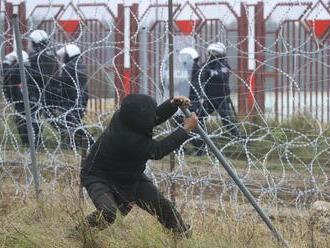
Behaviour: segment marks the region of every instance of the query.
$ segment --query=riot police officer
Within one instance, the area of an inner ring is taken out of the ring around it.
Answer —
[[[200,105],[202,97],[201,87],[202,87],[199,81],[199,75],[200,71],[199,58],[200,58],[199,54],[195,48],[191,47],[186,47],[181,50],[179,54],[182,55],[187,55],[192,61],[192,67],[190,71],[191,73],[189,80],[190,80],[190,83],[189,98],[191,102],[190,111],[193,112],[197,113],[199,117],[199,113],[201,110]],[[195,147],[196,151],[195,155],[202,155],[204,152],[203,147],[204,149],[204,142],[199,138],[197,138],[192,140],[191,144]],[[203,125],[203,117],[206,115],[202,115],[199,118],[200,123]]]
[[[185,47],[187,48],[183,48],[180,52],[180,55],[187,55],[191,58],[192,62],[191,74],[189,79],[190,83],[189,98],[191,102],[191,111],[195,112],[197,110],[200,97],[200,88],[198,80],[198,75],[200,70],[199,59],[199,55],[197,51],[197,50],[192,47]]]
[[[224,44],[220,42],[218,42],[209,45],[207,49],[209,56],[208,60],[205,64],[201,69],[201,84],[203,84],[203,89],[204,101],[202,107],[203,110],[200,115],[204,115],[213,113],[214,111],[218,112],[221,118],[222,122],[225,127],[234,137],[240,137],[240,132],[236,124],[237,121],[235,116],[233,107],[230,96],[230,90],[229,81],[230,73],[231,69],[226,59],[226,48]]]
[[[31,68],[33,77],[37,83],[42,93],[41,97],[41,101],[44,106],[46,117],[52,116],[52,111],[51,106],[58,101],[58,94],[57,87],[54,87],[53,81],[56,77],[58,72],[58,64],[55,52],[53,48],[49,46],[49,37],[47,33],[43,30],[34,30],[29,36],[32,43],[32,51],[29,55],[31,64]]]
[[[93,143],[93,138],[84,127],[82,120],[84,116],[86,110],[88,99],[88,94],[87,75],[86,66],[82,62],[81,51],[79,47],[73,44],[68,44],[63,47],[57,51],[57,55],[63,58],[64,63],[62,69],[62,73],[60,79],[62,86],[62,102],[61,106],[63,111],[65,128],[67,128],[70,133],[75,133],[75,137],[71,140],[74,141],[74,145],[80,145],[81,138],[87,137],[88,143]]]
[[[3,90],[4,95],[7,101],[12,104],[16,111],[15,117],[15,121],[22,144],[28,146],[29,144],[27,127],[25,113],[21,80],[17,54],[15,51],[6,55],[3,64],[3,77],[4,81]],[[32,125],[35,137],[36,145],[40,144],[41,139],[39,126],[37,120],[38,100],[40,96],[37,85],[33,80],[31,76],[31,72],[30,63],[28,55],[25,51],[22,51],[23,59],[26,75],[28,90],[30,105],[31,109]]]

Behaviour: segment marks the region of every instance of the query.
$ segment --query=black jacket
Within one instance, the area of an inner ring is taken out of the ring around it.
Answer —
[[[52,81],[56,76],[58,72],[58,65],[54,50],[53,52],[53,49],[46,49],[44,50],[36,50],[29,54],[29,57],[31,65],[31,69],[32,75],[38,86],[46,99],[50,97],[45,95],[52,92],[48,89],[51,87]]]
[[[201,76],[201,82],[204,86],[204,90],[208,98],[216,98],[228,96],[230,95],[230,91],[229,82],[230,72],[231,68],[225,59],[210,59],[207,63],[205,67],[202,67]]]
[[[14,66],[6,64],[3,64],[3,91],[7,101],[12,102],[17,101],[21,101],[24,99],[23,98],[20,85],[20,74],[18,66]]]
[[[197,61],[196,60],[193,64],[191,80],[192,87],[190,89],[189,97],[192,102],[198,100],[198,96],[202,97],[201,92],[201,86],[199,83],[200,66],[199,66]]]
[[[22,85],[21,82],[19,66],[18,64],[13,65],[3,64],[3,91],[6,98],[9,102],[12,102],[23,101]],[[31,71],[29,67],[25,67],[26,77],[29,95],[29,100],[35,102],[39,100],[39,93],[37,85],[35,83],[31,77]]]
[[[81,63],[81,59],[77,56],[64,65],[61,79],[62,83],[62,97],[65,102],[66,109],[67,108],[77,107],[82,108],[86,108],[87,103],[88,99],[88,90],[87,79],[86,70],[87,72],[86,66]]]
[[[196,112],[199,107],[199,98],[203,98],[201,87],[203,87],[199,80],[200,71],[200,67],[197,61],[194,61],[193,68],[192,67],[191,85],[189,94],[189,98],[191,102],[191,104],[190,111],[195,112]]]
[[[95,177],[108,181],[121,184],[130,184],[142,179],[147,160],[152,159],[157,160],[162,158],[178,148],[189,136],[187,132],[181,128],[179,128],[167,137],[161,140],[152,139],[152,133],[153,127],[162,123],[171,117],[177,110],[177,106],[169,100],[157,107],[155,100],[147,95],[132,94],[126,97],[123,101],[120,109],[113,116],[110,124],[92,147],[86,161],[86,165],[82,172],[82,180],[84,187],[92,182]]]

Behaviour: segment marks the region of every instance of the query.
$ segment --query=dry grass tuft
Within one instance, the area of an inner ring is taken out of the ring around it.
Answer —
[[[225,212],[218,209],[202,212],[193,201],[186,206],[183,214],[186,220],[193,225],[193,237],[188,240],[175,240],[171,234],[162,228],[154,218],[136,207],[126,218],[119,217],[115,224],[102,231],[87,227],[83,225],[84,216],[94,208],[89,201],[83,203],[79,201],[78,195],[70,187],[49,195],[43,194],[39,204],[32,199],[10,201],[10,196],[1,198],[0,211],[0,247],[40,247],[44,248],[53,247],[84,247],[88,248],[107,247],[157,247],[254,247],[279,247],[273,240],[268,229],[260,220],[252,209],[248,206],[240,206],[236,209],[229,207]],[[315,220],[311,221],[308,212],[298,212],[294,209],[289,211],[285,210],[277,211],[272,214],[273,221],[293,247],[330,247],[330,236],[320,231]],[[12,202],[9,204],[2,204],[5,202]],[[75,226],[80,226],[77,231]]]

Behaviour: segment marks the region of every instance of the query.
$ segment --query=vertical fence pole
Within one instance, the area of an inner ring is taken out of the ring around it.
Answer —
[[[141,69],[140,76],[140,83],[139,92],[143,94],[148,94],[148,84],[149,80],[148,75],[148,57],[149,59],[148,50],[149,45],[148,38],[148,31],[147,27],[142,27],[140,31],[139,32],[139,37],[140,43],[139,48],[140,52],[139,61]]]
[[[131,49],[132,49],[131,44],[131,14],[131,8],[128,6],[124,6],[124,45],[123,49],[124,59],[123,74],[122,74],[124,97],[132,92],[131,78],[132,74],[131,65],[132,56]]]
[[[18,7],[19,25],[19,29],[23,34],[26,33],[27,29],[27,25],[26,10],[26,2],[24,1],[20,3]],[[26,49],[28,44],[26,39],[24,40],[22,40],[22,49],[24,50]]]
[[[0,35],[0,44],[5,44],[3,43],[5,40],[4,34],[5,26],[5,3],[2,1],[0,1],[0,33],[3,35]],[[0,56],[2,62],[4,59],[5,54],[4,53],[4,49],[1,49],[0,52]]]
[[[274,79],[275,87],[275,121],[278,122],[279,120],[279,101],[278,103],[279,93],[278,95],[279,91],[279,72],[275,70],[275,81]],[[275,61],[275,68],[279,68],[279,56],[276,56]],[[275,45],[275,50],[276,54],[278,54],[280,49],[277,41]],[[279,38],[278,37],[278,31],[276,31],[275,34],[275,39]]]
[[[173,5],[172,0],[168,0],[168,38],[169,58],[169,97],[173,99],[174,93],[174,70],[173,65],[174,67],[173,50]],[[170,158],[170,170],[171,174],[174,170],[175,166],[175,160],[174,153],[171,153]],[[175,202],[175,184],[173,180],[171,180],[171,200]]]
[[[115,85],[118,91],[118,95],[116,95],[116,103],[119,104],[122,100],[124,96],[123,73],[124,75],[124,52],[123,54],[124,46],[124,15],[125,9],[123,4],[118,4],[115,31],[115,45],[116,43],[115,52],[115,57],[114,62],[117,70],[115,72]]]
[[[5,40],[8,41],[11,39],[12,30],[10,27],[10,20],[12,19],[13,13],[13,4],[11,3],[5,2],[5,19],[4,28],[6,33],[5,34]],[[12,47],[10,43],[11,42],[6,42],[5,45],[5,54],[7,54],[12,51]]]
[[[37,201],[39,198],[39,192],[40,194],[39,185],[39,172],[36,159],[35,145],[33,132],[32,125],[31,111],[29,101],[29,97],[28,92],[27,83],[23,61],[22,50],[22,42],[19,27],[18,17],[17,14],[14,14],[12,20],[14,30],[14,34],[16,43],[16,50],[19,64],[20,76],[21,83],[23,87],[23,95],[26,120],[27,124],[29,144],[30,146],[30,153],[32,165],[32,172],[34,180],[36,195]]]
[[[0,44],[4,44],[5,38],[3,34],[4,34],[5,28],[5,23],[6,19],[5,16],[5,12],[2,8],[2,4],[0,1],[0,33],[3,35],[0,35]],[[0,51],[0,55],[1,61],[4,61],[5,53],[5,49],[2,48]]]
[[[238,90],[238,109],[239,115],[241,115],[245,116],[248,112],[247,107],[248,89],[246,85],[244,85],[244,82],[247,83],[248,77],[248,61],[247,57],[248,51],[248,44],[247,40],[248,32],[248,23],[247,18],[246,7],[244,3],[241,3],[241,9],[239,21],[239,68],[240,76],[243,81],[239,81]]]
[[[154,84],[149,80],[151,84],[151,93],[155,96],[157,97],[159,93],[157,91],[157,86],[161,89],[163,89],[163,86],[160,79],[161,78],[160,69],[160,64],[162,63],[160,57],[161,53],[160,44],[163,44],[160,42],[160,36],[162,36],[162,26],[160,21],[159,23],[159,5],[158,0],[156,0],[155,4],[156,4],[155,14],[155,18],[154,37],[156,38],[158,42],[155,42],[154,52],[154,56],[152,53],[151,55],[154,59],[155,69],[153,75],[151,73],[151,77],[153,81],[154,79]],[[149,44],[153,44],[151,42],[152,37],[150,36]],[[163,90],[160,91],[162,96],[164,94]]]
[[[256,101],[260,110],[264,113],[265,109],[265,65],[264,67],[265,55],[264,49],[265,45],[265,32],[264,9],[264,3],[259,1],[255,7],[255,33],[256,39],[255,44],[256,56],[255,54],[256,62],[256,67],[257,69],[256,74],[255,95]]]
[[[130,60],[131,60],[130,64],[131,70],[131,92],[134,93],[138,93],[139,91],[139,82],[138,78],[139,72],[139,53],[138,48],[139,44],[138,27],[138,13],[139,5],[135,3],[130,7],[130,41],[131,53]]]
[[[87,141],[87,134],[86,136],[82,136],[80,137],[81,161],[81,166],[80,170],[84,169],[86,165],[87,151],[88,146]],[[80,179],[79,190],[79,200],[82,202],[84,202],[83,186]]]

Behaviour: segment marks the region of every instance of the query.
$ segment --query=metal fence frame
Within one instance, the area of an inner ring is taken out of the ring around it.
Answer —
[[[208,2],[174,4],[174,18],[186,6],[192,7],[197,14],[201,16],[201,21],[195,31],[199,34],[205,25],[212,20],[201,12],[200,7],[204,5],[222,5],[229,9],[237,19],[237,30],[230,30],[237,33],[238,38],[237,67],[233,70],[239,76],[237,88],[238,99],[237,103],[239,115],[243,116],[264,113],[265,109],[265,82],[270,79],[274,80],[275,116],[278,121],[286,119],[284,105],[288,108],[292,107],[288,96],[284,99],[282,93],[287,82],[283,81],[279,72],[267,70],[264,63],[267,56],[265,49],[266,37],[271,35],[278,37],[278,33],[268,30],[267,23],[271,15],[279,6],[292,5],[292,3],[277,3],[268,15],[264,16],[265,7],[262,0],[253,5],[255,9],[255,52],[256,70],[252,71],[248,70],[248,43],[246,38],[248,34],[248,19],[246,11],[249,5],[241,3],[239,14],[234,10],[229,1],[210,1]],[[59,9],[54,18],[59,20],[70,4],[77,10],[77,15],[81,15],[81,20],[91,26],[95,30],[100,29],[110,31],[98,20],[85,19],[80,8],[85,7],[101,7],[107,10],[113,18],[114,38],[116,46],[113,50],[115,68],[110,64],[106,64],[104,70],[112,76],[110,80],[116,87],[115,99],[119,104],[123,97],[130,92],[141,92],[141,85],[148,85],[148,94],[155,95],[154,82],[159,88],[159,67],[162,49],[164,42],[148,48],[148,57],[144,58],[146,53],[140,50],[142,37],[138,21],[142,20],[150,8],[161,7],[168,7],[164,4],[151,4],[141,13],[139,4],[131,4],[130,9],[130,60],[131,68],[124,68],[124,56],[122,52],[124,48],[124,10],[127,6],[120,4],[116,6],[118,14],[114,15],[108,3],[88,4],[78,4],[74,7],[72,2],[66,5],[59,4],[53,5]],[[109,92],[108,86],[101,87],[93,82],[89,87],[91,94],[96,96],[90,107],[96,112],[106,112],[105,98],[110,97],[105,92]],[[48,8],[50,5],[37,5],[28,17],[24,1],[17,6],[20,20],[20,28],[23,33],[28,30],[28,18],[39,8]],[[149,34],[149,42],[152,38],[150,34],[156,34],[161,32],[161,28],[165,26],[166,20],[155,20],[150,26],[146,27]],[[328,73],[326,68],[321,69],[315,63],[305,70],[316,71],[317,80],[323,80]],[[321,107],[321,111],[314,116],[323,122],[329,122],[330,105]],[[318,97],[329,98],[330,86],[323,83],[319,86],[317,82],[314,86],[325,93]],[[9,21],[13,13],[14,5],[8,2],[4,2],[4,12]],[[4,21],[4,30],[8,31],[5,35],[5,39],[12,39],[12,30],[8,22]],[[306,6],[306,13],[317,4],[308,1],[300,4]],[[5,54],[13,49],[11,43],[6,43]],[[283,63],[279,57],[275,62],[275,67],[281,67]],[[300,103],[294,107],[293,113],[302,111]],[[295,21],[302,25],[306,24],[302,16]],[[305,97],[309,97],[308,89],[303,88]],[[101,60],[104,55],[102,51],[94,56],[99,56]],[[275,52],[279,52],[281,48],[276,43]],[[319,1],[329,10],[329,6],[321,0]],[[148,62],[148,72],[142,71]],[[125,84],[130,84],[129,92],[125,88]],[[317,101],[312,107],[320,107]],[[98,80],[105,80],[103,76],[99,76]],[[326,63],[330,62],[321,57],[322,61]],[[22,46],[27,47],[26,39]],[[311,31],[306,28],[306,35]],[[279,25],[289,25],[284,22]],[[176,34],[180,31],[176,28]],[[157,66],[149,66],[153,64]]]

